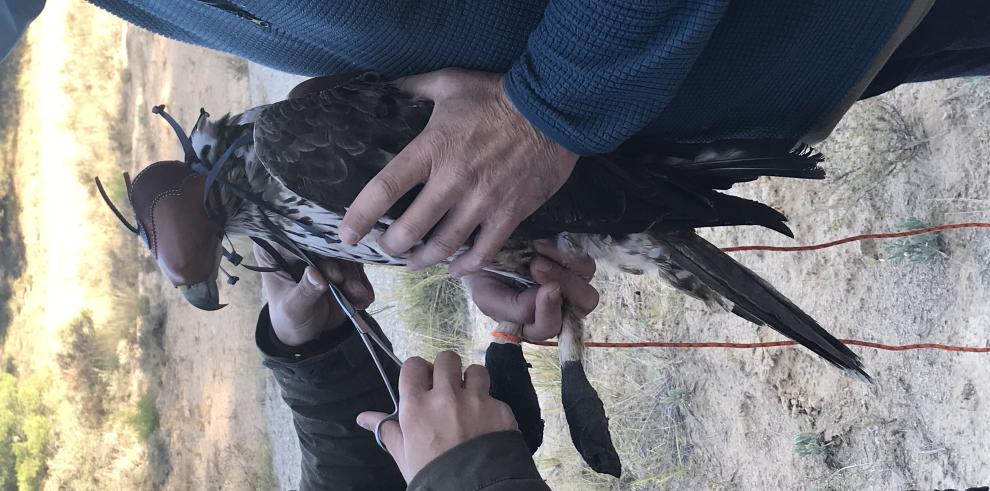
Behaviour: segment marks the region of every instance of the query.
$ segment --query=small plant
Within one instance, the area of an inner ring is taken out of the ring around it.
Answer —
[[[58,354],[57,361],[63,375],[72,391],[70,399],[78,405],[80,420],[88,427],[95,428],[99,426],[107,415],[106,394],[108,387],[108,376],[116,367],[117,360],[108,341],[97,332],[92,317],[88,311],[84,311],[76,319],[71,322],[63,332],[63,351]]]
[[[794,443],[794,452],[798,455],[804,457],[824,456],[826,453],[830,444],[825,442],[820,433],[802,432],[795,436]]]
[[[690,394],[689,389],[679,388],[675,388],[668,391],[666,395],[661,398],[661,400],[666,406],[679,408],[685,405]]]
[[[948,257],[945,247],[944,239],[940,233],[925,234],[893,239],[884,244],[883,251],[886,259],[895,260],[905,260],[913,263],[930,264],[940,262]],[[912,217],[898,222],[898,229],[902,231],[922,229],[930,226],[916,217]]]
[[[10,373],[0,372],[0,489],[38,489],[45,475],[46,463],[53,438],[53,431],[50,410],[44,399],[45,390],[51,383],[47,377],[36,372],[20,380]]]
[[[137,405],[134,413],[128,418],[128,422],[137,435],[142,439],[146,439],[153,434],[155,430],[159,427],[159,415],[154,398],[148,393],[142,396]]]

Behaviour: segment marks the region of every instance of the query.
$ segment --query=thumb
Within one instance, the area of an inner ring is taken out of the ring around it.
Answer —
[[[307,318],[309,314],[315,315],[319,309],[326,305],[325,293],[328,288],[327,282],[317,270],[311,267],[307,267],[301,280],[287,291],[282,303],[283,309],[289,313],[293,313]]]
[[[356,421],[359,426],[368,431],[373,431],[378,422],[388,416],[386,413],[374,411],[366,411],[359,414]]]
[[[563,302],[560,285],[555,284],[547,284],[540,287],[537,294],[535,310],[535,321],[524,333],[527,339],[538,341],[542,341],[559,335],[562,325],[562,312]]]
[[[401,91],[417,98],[436,101],[446,98],[463,87],[478,83],[485,80],[494,81],[488,78],[471,77],[467,71],[457,68],[444,68],[434,71],[420,74],[412,75],[397,79],[393,82]]]
[[[380,437],[386,448],[396,462],[400,469],[405,468],[402,456],[403,437],[400,425],[397,421],[391,420],[382,424],[380,431]],[[372,411],[366,411],[359,414],[356,421],[359,426],[370,432],[374,432],[377,425],[390,415],[382,412]]]
[[[428,72],[423,74],[411,75],[394,80],[393,84],[397,86],[401,92],[420,99],[435,100],[437,95],[435,88],[437,77],[437,72]]]

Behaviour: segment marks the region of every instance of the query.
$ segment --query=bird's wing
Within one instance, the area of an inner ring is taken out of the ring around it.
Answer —
[[[274,104],[264,109],[255,123],[255,151],[262,164],[289,189],[331,211],[342,213],[371,179],[424,128],[432,111],[432,102],[415,100],[402,94],[393,86],[374,74],[366,73],[336,87]],[[393,217],[398,216],[411,201],[414,193],[404,199],[388,213]]]
[[[581,158],[567,182],[549,201],[518,227],[517,238],[550,237],[562,232],[624,234],[648,230],[680,230],[698,227],[755,224],[789,234],[784,215],[760,203],[719,193],[719,189],[766,175],[812,178],[821,178],[820,155],[792,150],[793,142],[770,140],[717,142],[710,144],[676,144],[648,138],[634,138],[612,153]],[[264,166],[289,189],[327,209],[342,213],[369,181],[424,128],[432,111],[432,103],[407,97],[375,74],[363,74],[331,89],[267,106],[255,124],[256,153]],[[388,216],[395,218],[409,205],[420,188],[412,190],[389,211]]]

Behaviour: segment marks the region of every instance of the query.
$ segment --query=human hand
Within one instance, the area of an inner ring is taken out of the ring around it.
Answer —
[[[284,271],[262,274],[262,282],[264,291],[269,303],[269,312],[273,328],[278,339],[286,345],[297,346],[317,338],[324,332],[334,328],[344,321],[345,315],[331,296],[327,294],[328,280],[338,287],[356,309],[366,309],[374,301],[374,292],[361,264],[334,259],[325,259],[317,263],[319,271],[311,267],[307,267],[301,280],[297,283]],[[277,264],[267,251],[256,245],[253,252],[259,265],[272,268]],[[279,247],[275,246],[290,263],[300,261]]]
[[[578,157],[551,140],[534,127],[517,111],[504,93],[501,75],[457,69],[444,69],[425,74],[407,77],[397,82],[402,91],[434,102],[434,110],[425,130],[400,152],[361,192],[346,212],[340,231],[341,239],[350,245],[359,241],[398,199],[418,184],[426,183],[414,202],[388,229],[378,242],[387,253],[399,256],[409,252],[409,267],[419,269],[438,263],[454,254],[477,228],[481,227],[471,248],[451,263],[450,272],[456,276],[478,271],[492,259],[518,225],[552,196],[571,174]],[[429,231],[430,236],[425,244],[417,246]]]
[[[542,341],[558,335],[562,325],[562,309],[564,300],[583,317],[598,307],[599,293],[590,283],[596,269],[595,261],[587,256],[576,258],[570,257],[558,249],[553,241],[539,240],[534,243],[538,256],[531,262],[530,271],[533,278],[541,286],[520,290],[509,284],[499,275],[483,272],[465,276],[462,280],[468,289],[472,299],[484,314],[500,322],[510,322],[523,325],[521,336],[527,340]]]
[[[381,438],[408,483],[429,463],[451,448],[488,433],[518,429],[512,412],[506,404],[489,396],[490,379],[485,367],[471,364],[463,374],[461,358],[453,351],[444,351],[437,355],[434,365],[417,356],[404,361],[399,378],[399,421],[386,421],[381,428]],[[373,432],[377,423],[389,415],[384,413],[367,411],[358,415],[357,424]]]

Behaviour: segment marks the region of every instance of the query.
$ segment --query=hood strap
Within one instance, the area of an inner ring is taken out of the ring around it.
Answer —
[[[100,177],[94,177],[95,184],[103,200],[123,225],[131,232],[136,235],[140,235],[140,221],[137,226],[132,224],[126,219],[121,211],[116,207],[104,188],[99,178]],[[123,177],[128,195],[130,195],[131,183],[128,172],[124,172]]]

